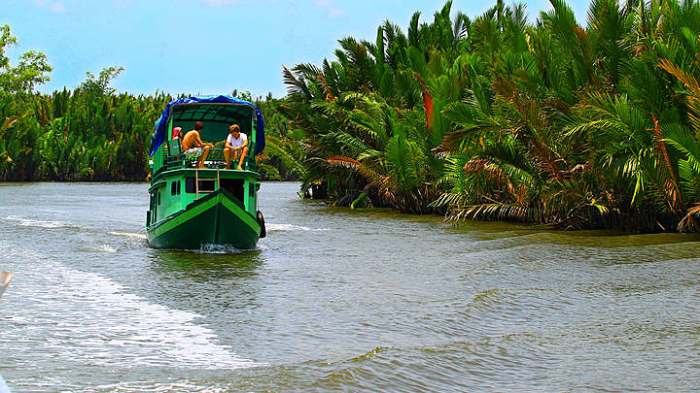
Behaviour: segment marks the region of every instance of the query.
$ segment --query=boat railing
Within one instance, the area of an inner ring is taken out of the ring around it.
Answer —
[[[168,170],[185,168],[196,167],[199,159],[199,155],[188,155],[184,153],[178,153],[174,154],[168,154],[166,164]],[[225,161],[223,148],[211,148],[207,157],[204,163],[206,168],[217,169],[224,169],[226,164]],[[235,163],[232,162],[231,166],[235,167]]]
[[[170,170],[196,167],[200,156],[196,154],[187,154],[182,151],[179,139],[174,139],[165,143],[164,162],[158,172],[165,170]],[[207,158],[204,163],[205,167],[211,169],[225,169],[226,164],[225,162],[223,142],[217,142],[209,151]],[[255,170],[255,160],[249,155],[245,161],[244,168],[251,170]],[[236,162],[232,160],[231,165],[232,169],[236,167]],[[254,147],[251,143],[251,149]]]

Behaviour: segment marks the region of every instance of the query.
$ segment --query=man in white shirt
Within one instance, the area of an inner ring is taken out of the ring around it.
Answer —
[[[229,126],[229,135],[228,135],[225,143],[224,156],[226,164],[226,168],[230,170],[231,160],[238,159],[238,163],[235,169],[238,170],[242,170],[243,164],[248,152],[248,142],[246,133],[241,133],[239,125],[235,124]]]

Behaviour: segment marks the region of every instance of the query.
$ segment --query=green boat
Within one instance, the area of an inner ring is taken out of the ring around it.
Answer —
[[[260,187],[260,176],[256,169],[255,156],[264,150],[264,120],[258,108],[252,103],[229,96],[183,97],[169,103],[156,123],[150,150],[151,161],[150,204],[146,220],[146,227],[149,246],[156,248],[179,249],[198,249],[210,245],[232,246],[238,249],[253,249],[266,232],[263,215],[257,209],[257,193]],[[241,169],[226,169],[224,161],[223,148],[230,124],[237,124],[248,137],[249,153]],[[198,156],[186,156],[182,151],[179,139],[172,134],[176,126],[186,131],[192,129],[198,120],[204,125],[200,133],[202,141],[214,144],[205,162],[205,168],[197,168]]]

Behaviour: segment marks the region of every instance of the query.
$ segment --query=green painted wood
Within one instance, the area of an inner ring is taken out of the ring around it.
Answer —
[[[198,249],[204,244],[211,244],[230,245],[240,249],[255,249],[261,229],[256,219],[237,204],[229,193],[224,190],[219,190],[195,202],[185,209],[148,228],[147,232],[149,245],[156,248],[183,249]]]

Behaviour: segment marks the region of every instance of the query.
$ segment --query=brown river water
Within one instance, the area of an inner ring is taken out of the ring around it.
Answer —
[[[143,226],[148,203],[147,184],[0,184],[0,269],[15,272],[15,278],[0,302],[0,372],[13,392],[92,392],[232,392],[341,391],[364,392],[527,392],[698,391],[700,385],[700,236],[679,234],[623,235],[599,232],[554,232],[501,223],[469,223],[455,228],[436,217],[406,216],[384,211],[356,211],[333,209],[297,198],[297,183],[263,183],[259,204],[268,224],[268,237],[260,241],[258,250],[243,252],[215,245],[191,252],[154,250],[147,247]]]

